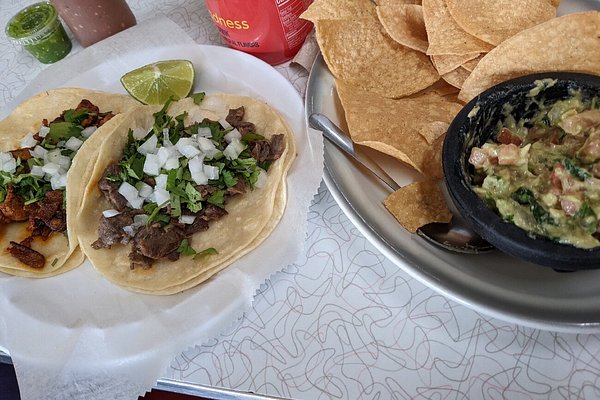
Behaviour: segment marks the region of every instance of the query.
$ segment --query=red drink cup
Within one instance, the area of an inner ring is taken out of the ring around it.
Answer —
[[[273,65],[277,65],[293,58],[303,44],[306,37],[312,28],[312,23],[299,18],[299,15],[307,9],[312,0],[205,0],[212,19],[223,40],[229,47],[249,53]]]

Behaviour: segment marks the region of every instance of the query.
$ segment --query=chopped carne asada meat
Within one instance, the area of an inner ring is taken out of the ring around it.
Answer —
[[[243,135],[249,133],[255,133],[256,129],[254,124],[250,122],[242,121],[245,114],[245,108],[242,106],[236,109],[230,109],[228,115],[225,120],[239,131]]]
[[[127,201],[118,191],[118,186],[116,183],[112,182],[107,179],[110,176],[118,175],[120,171],[120,167],[115,163],[108,166],[98,184],[99,189],[103,192],[105,196],[112,206],[119,211],[124,211],[127,207]]]
[[[11,247],[7,248],[7,250],[12,256],[16,258],[23,263],[33,268],[40,269],[45,266],[45,257],[40,253],[36,251],[25,245],[10,241]]]
[[[24,221],[28,219],[28,215],[24,205],[24,200],[18,195],[14,191],[14,187],[9,185],[6,196],[4,200],[0,205],[0,211],[4,216],[12,221]]]
[[[14,158],[18,158],[22,161],[24,161],[28,160],[33,157],[32,156],[30,152],[31,149],[32,151],[32,148],[20,148],[22,149],[12,150],[10,152]]]
[[[133,238],[133,251],[151,259],[156,260],[166,257],[172,252],[176,252],[185,236],[184,232],[180,229],[173,225],[168,225],[164,228],[159,224],[151,224],[153,225],[141,227]]]
[[[41,221],[53,231],[61,232],[66,230],[66,214],[63,208],[63,190],[53,190],[47,192],[43,200],[27,205],[25,207],[30,223]]]
[[[242,194],[246,192],[247,188],[245,181],[245,180],[238,177],[237,182],[235,185],[226,189],[226,194],[230,196],[233,196],[237,194]]]
[[[98,229],[99,239],[90,245],[95,249],[106,248],[111,248],[111,246],[118,243],[125,244],[130,243],[131,237],[123,228],[130,226],[134,223],[134,216],[143,213],[141,210],[130,210],[108,218],[103,215],[100,220],[100,224]]]
[[[230,109],[226,118],[225,119],[228,123],[235,127],[236,126],[241,123],[245,114],[245,109],[242,105],[241,107],[234,109]]]
[[[276,160],[281,157],[285,148],[285,142],[283,134],[278,134],[272,136],[271,140],[262,140],[250,142],[250,151],[252,155],[257,161],[258,164],[263,163],[266,161],[272,161]]]
[[[154,260],[151,259],[134,250],[129,253],[128,257],[130,261],[130,269],[132,270],[138,267],[145,269],[150,269]]]

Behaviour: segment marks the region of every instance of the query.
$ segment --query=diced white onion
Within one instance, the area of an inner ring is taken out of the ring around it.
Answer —
[[[136,229],[135,228],[133,225],[128,225],[123,227],[123,231],[129,236],[131,237],[135,236]]]
[[[153,192],[153,188],[149,185],[142,181],[138,181],[140,182],[136,183],[136,188],[138,191],[139,196],[145,199],[149,197]]]
[[[66,141],[62,140],[60,141],[55,145],[59,148],[64,147],[65,143],[65,142]]]
[[[171,155],[171,151],[166,147],[160,147],[157,153],[159,164],[162,168]]]
[[[60,165],[56,163],[51,162],[47,162],[42,168],[43,171],[47,174],[52,176],[57,175],[60,169]]]
[[[67,178],[67,174],[66,173],[64,174],[60,174],[52,175],[51,179],[50,180],[51,186],[53,190],[62,189],[66,187]]]
[[[137,150],[140,154],[144,155],[151,154],[155,154],[157,151],[157,147],[158,139],[156,135],[151,135],[149,139],[140,146],[139,146]]]
[[[0,163],[2,163],[2,164],[14,159],[14,158],[10,152],[0,152]]]
[[[10,160],[3,163],[2,166],[1,170],[5,172],[11,173],[15,173],[16,171],[16,161],[14,158]]]
[[[132,130],[132,135],[135,140],[139,140],[144,138],[147,135],[148,131],[144,129],[137,127]]]
[[[104,210],[102,213],[105,218],[110,218],[120,214],[121,213],[117,210],[113,209],[107,209],[109,210]]]
[[[37,165],[33,165],[31,169],[30,174],[37,177],[42,178],[44,177],[45,173],[42,167]]]
[[[181,138],[175,145],[178,151],[184,156],[189,159],[195,157],[201,153],[200,149],[197,147],[197,143],[194,139],[185,137],[187,138]]]
[[[119,187],[118,192],[127,200],[130,207],[138,209],[142,207],[144,199],[139,196],[136,188],[127,182],[123,182]]]
[[[239,139],[233,138],[232,140],[227,146],[223,152],[224,156],[229,160],[233,160],[238,158],[239,154],[243,151],[245,147],[244,145]]]
[[[219,179],[219,168],[215,166],[205,165],[203,167],[203,171],[209,180],[215,180]]]
[[[164,128],[163,131],[163,146],[170,147],[174,146],[173,145],[171,141],[170,142],[169,130],[168,128]]]
[[[88,126],[81,131],[81,135],[86,138],[89,138],[97,129],[97,127],[95,126]]]
[[[38,145],[36,146],[35,146],[33,150],[30,150],[30,153],[32,157],[37,158],[44,159],[46,155],[48,152],[48,150]]]
[[[188,224],[193,224],[196,218],[196,216],[192,215],[181,215],[179,218],[179,223],[185,224],[190,225]]]
[[[67,156],[60,155],[56,158],[56,162],[59,166],[61,171],[66,172],[69,168],[71,163],[71,159]]]
[[[233,138],[241,139],[242,135],[241,134],[238,130],[234,128],[234,129],[230,131],[226,134],[224,136],[224,140],[228,143],[230,143]]]
[[[42,126],[39,130],[38,135],[39,136],[43,138],[49,133],[50,129],[50,128],[46,126]]]
[[[212,133],[209,127],[199,127],[198,129],[198,133],[197,133],[199,137],[204,137],[208,138],[212,137]]]
[[[156,204],[162,207],[166,206],[170,200],[170,194],[166,189],[155,187],[154,192],[155,200]]]
[[[80,148],[83,143],[83,141],[75,137],[70,137],[65,144],[65,146],[66,148],[71,150],[76,151]]]
[[[212,159],[219,151],[211,139],[201,137],[197,137],[198,144],[200,149],[204,154],[206,159]]]
[[[133,218],[134,221],[133,226],[138,227],[143,225],[147,223],[149,216],[145,214],[138,214],[140,215],[135,215]]]
[[[155,176],[159,175],[160,171],[160,167],[158,158],[157,154],[147,153],[143,168],[143,172],[151,176]]]
[[[163,167],[165,170],[169,171],[175,169],[177,169],[179,166],[179,161],[178,157],[170,157],[165,163]]]
[[[200,185],[208,183],[208,178],[203,171],[203,158],[199,156],[189,159],[188,167],[192,177],[192,179],[196,184]]]
[[[44,156],[44,159],[45,163],[58,163],[58,159],[62,156],[60,149],[52,149],[54,150],[47,151]]]
[[[155,187],[163,189],[167,189],[166,188],[168,177],[166,174],[161,174],[157,176],[156,175],[155,182],[156,183]]]
[[[260,172],[257,178],[257,180],[255,184],[255,187],[259,188],[263,188],[267,183],[268,177],[267,172],[262,169],[260,169]]]
[[[227,119],[222,118],[217,122],[225,129],[227,129],[232,128],[231,124],[230,124],[225,120]]]
[[[36,146],[38,142],[37,141],[33,136],[33,133],[29,132],[25,137],[23,137],[20,144],[22,148],[28,148]]]

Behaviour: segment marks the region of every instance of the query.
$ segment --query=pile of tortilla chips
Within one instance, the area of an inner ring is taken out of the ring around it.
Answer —
[[[301,17],[314,22],[318,44],[329,69],[336,79],[336,89],[344,110],[349,132],[353,141],[392,156],[420,172],[428,181],[437,182],[442,178],[441,161],[441,148],[449,124],[464,104],[489,87],[508,79],[537,72],[560,71],[582,72],[600,75],[600,14],[597,10],[555,17],[560,0],[375,0],[316,0]],[[411,232],[430,222],[448,222],[451,218],[438,185],[416,183],[407,186],[384,201],[388,210]],[[431,199],[426,206],[421,201],[426,198]]]

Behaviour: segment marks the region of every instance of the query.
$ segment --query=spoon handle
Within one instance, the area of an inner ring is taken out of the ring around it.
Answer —
[[[322,114],[318,113],[314,113],[309,116],[309,123],[311,127],[322,132],[325,138],[334,144],[345,153],[350,156],[363,166],[384,183],[393,191],[397,191],[400,187],[387,173],[358,148],[355,148],[351,139],[340,130],[329,118]]]

